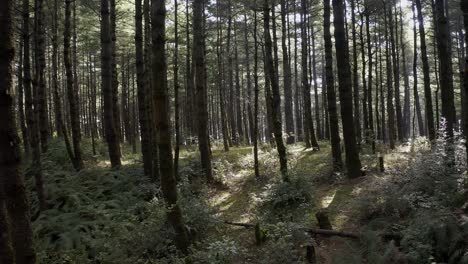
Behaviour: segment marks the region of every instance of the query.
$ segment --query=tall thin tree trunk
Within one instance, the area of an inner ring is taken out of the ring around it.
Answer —
[[[121,128],[120,107],[119,109],[118,90],[119,84],[118,79],[117,64],[116,31],[116,0],[109,0],[110,8],[109,10],[110,14],[110,24],[111,46],[111,59],[112,81],[112,109],[115,129],[117,138],[117,142],[123,142],[123,137]],[[119,146],[118,150],[121,151]]]
[[[298,78],[299,74],[298,67],[299,60],[298,59],[298,52],[297,27],[297,23],[294,19],[294,85],[295,89],[294,100],[295,125],[296,130],[295,131],[296,137],[296,141],[303,141],[303,136],[302,115],[300,109],[300,101],[301,89],[302,87],[299,82]],[[296,14],[297,5],[297,1],[294,1],[293,13]]]
[[[302,90],[303,94],[304,106],[304,114],[305,122],[304,131],[306,144],[306,148],[314,147],[314,149],[319,149],[319,146],[315,136],[315,132],[313,123],[310,92],[310,85],[308,80],[307,51],[307,23],[306,25],[307,17],[307,8],[306,1],[302,0],[301,4],[302,6],[301,34],[301,38],[302,66],[302,84],[303,88]]]
[[[157,143],[159,151],[159,157],[161,177],[161,186],[164,199],[167,205],[167,213],[168,221],[172,226],[175,232],[175,246],[184,253],[187,253],[190,242],[188,236],[181,210],[177,202],[178,198],[176,180],[174,173],[172,153],[170,121],[168,92],[167,81],[167,68],[165,55],[165,19],[166,13],[164,0],[152,0],[152,38],[153,42],[152,49],[152,75],[160,77],[153,80],[153,91],[154,93],[153,102],[155,106],[154,117],[158,139]],[[198,0],[194,3],[194,7],[200,4],[200,10],[203,2]],[[194,18],[197,17],[198,11],[195,7],[194,12]],[[197,42],[194,42],[195,46]]]
[[[385,49],[386,65],[387,79],[386,77],[387,85],[387,104],[388,126],[388,137],[390,146],[390,150],[395,148],[395,139],[396,135],[395,124],[395,113],[393,101],[393,81],[392,62],[390,53],[393,49],[393,42],[391,37],[389,37],[389,30],[392,31],[392,27],[388,28],[388,21],[387,16],[390,17],[392,16],[391,11],[387,12],[386,9],[388,8],[384,5],[385,33],[385,40],[386,44]]]
[[[174,0],[174,11],[175,9],[174,18],[174,35],[175,39],[174,60],[174,66],[173,70],[174,74],[174,107],[175,137],[174,161],[174,173],[177,180],[178,178],[179,156],[181,140],[180,139],[180,130],[179,111],[180,113],[179,106],[179,93],[178,62],[179,51],[178,24],[178,1]]]
[[[354,123],[357,142],[358,146],[362,140],[361,128],[360,113],[360,96],[358,74],[358,62],[357,45],[357,41],[356,24],[357,26],[355,11],[355,4],[356,0],[351,0],[351,21],[352,35],[353,57],[353,67],[352,72],[353,80],[352,84],[353,90],[353,101],[354,103],[352,108],[354,116]]]
[[[417,112],[413,113],[417,116],[417,119],[419,134],[422,138],[425,134],[424,123],[423,121],[418,89],[418,79],[417,60],[418,56],[417,49],[417,42],[416,19],[416,12],[414,2],[412,8],[413,13],[413,17],[414,23],[413,27],[414,41],[414,45],[413,72],[413,78],[414,82],[413,93],[414,98],[415,110]],[[413,137],[415,136],[414,134]]]
[[[368,79],[367,94],[368,114],[369,122],[368,120],[369,128],[369,137],[371,141],[373,154],[375,152],[375,137],[374,120],[373,105],[372,107],[373,101],[373,97],[372,93],[373,87],[373,63],[372,44],[370,30],[370,13],[369,6],[367,5],[365,6],[366,28],[367,43],[368,63],[369,67],[368,74]]]
[[[335,33],[335,44],[338,68],[339,90],[341,112],[346,158],[346,165],[349,178],[354,178],[362,176],[361,167],[354,128],[354,121],[352,109],[353,105],[351,85],[351,72],[349,62],[349,52],[346,40],[344,17],[345,17],[343,0],[332,0],[333,6],[334,21]]]
[[[420,40],[421,57],[423,66],[424,86],[425,105],[426,121],[426,125],[427,131],[429,138],[429,140],[434,141],[436,134],[435,136],[434,116],[433,111],[432,98],[429,67],[426,42],[425,35],[424,21],[422,11],[421,0],[415,0],[416,7],[417,11],[418,21],[419,26]]]
[[[45,58],[45,43],[44,8],[44,0],[35,0],[35,11],[34,42],[35,70],[35,76],[33,85],[36,92],[34,95],[36,104],[38,123],[37,125],[39,130],[40,138],[40,144],[42,152],[46,152],[48,148],[49,130],[48,122],[47,103],[45,72],[46,63]]]
[[[283,76],[284,88],[284,101],[285,121],[287,137],[286,143],[290,144],[294,143],[294,123],[293,112],[292,97],[291,78],[291,74],[290,61],[288,51],[288,47],[286,42],[286,38],[288,38],[287,25],[286,17],[288,13],[286,4],[286,0],[281,0],[281,12],[282,44],[283,66],[283,70],[284,78]]]
[[[74,168],[78,171],[84,167],[81,153],[80,140],[81,136],[80,133],[79,112],[77,100],[76,96],[78,92],[74,90],[79,86],[73,84],[76,79],[73,75],[72,62],[72,57],[70,53],[71,27],[71,5],[72,0],[65,0],[65,15],[64,38],[64,61],[66,73],[67,95],[68,101],[69,101],[71,132],[73,147],[73,159],[72,157]]]
[[[203,13],[204,0],[195,0],[193,4],[193,30],[194,34],[193,49],[193,53],[195,61],[195,67],[194,71],[196,94],[197,106],[198,138],[201,161],[203,171],[208,182],[212,182],[213,178],[211,162],[211,152],[209,143],[208,126],[208,117],[206,97],[205,95],[207,90],[205,83],[205,61],[204,46]]]
[[[31,146],[32,154],[31,167],[30,165],[31,173],[35,179],[35,186],[41,210],[46,210],[46,201],[43,183],[41,158],[40,141],[38,130],[38,122],[35,111],[32,109],[37,109],[35,101],[36,99],[36,85],[32,86],[30,56],[30,42],[29,19],[29,1],[23,0],[23,32],[24,54],[24,80],[25,100],[25,104],[27,121],[27,125],[29,129],[29,135]]]
[[[121,165],[121,156],[119,138],[116,129],[113,108],[113,88],[112,81],[113,77],[112,70],[112,50],[111,27],[109,5],[109,0],[101,0],[101,80],[102,90],[104,102],[104,124],[107,144],[112,168],[119,168]]]
[[[399,57],[398,48],[398,42],[397,21],[394,21],[393,8],[391,5],[389,8],[389,22],[388,20],[390,34],[391,52],[392,62],[393,68],[394,88],[395,96],[394,96],[396,115],[396,130],[397,134],[393,137],[397,137],[400,142],[404,141],[403,132],[403,118],[401,105],[400,94],[400,69],[398,55]]]
[[[259,95],[258,72],[258,51],[257,28],[257,11],[254,11],[254,33],[253,31],[254,37],[254,132],[252,136],[254,147],[254,165],[255,177],[258,178],[260,177],[259,167],[258,150],[258,141],[259,111]]]
[[[333,52],[332,39],[330,31],[330,15],[331,13],[330,0],[324,0],[324,39],[325,45],[326,77],[327,97],[328,105],[328,109],[330,128],[330,136],[332,151],[333,163],[335,170],[340,170],[342,167],[342,162],[340,142],[339,128],[336,102],[335,83],[333,69]]]
[[[269,5],[268,0],[264,0],[263,8],[264,14],[264,30],[265,52],[265,72],[270,80],[272,93],[271,105],[272,103],[272,115],[275,141],[278,152],[280,163],[280,170],[284,181],[289,182],[287,162],[287,157],[286,148],[284,145],[282,135],[282,129],[281,114],[280,109],[281,103],[279,87],[278,83],[277,74],[275,71],[274,61],[272,55],[272,42],[270,34],[270,28]]]
[[[450,40],[451,42],[449,23],[446,13],[447,6],[443,4],[445,2],[441,0],[436,2],[435,8],[436,16],[436,21],[437,25],[436,30],[438,54],[440,61],[440,84],[441,90],[442,112],[442,118],[444,118],[446,122],[446,134],[449,139],[453,138],[454,132],[454,128],[456,125],[456,116],[454,100],[453,73],[451,47]]]
[[[465,55],[464,76],[464,83],[463,81],[464,86],[463,88],[465,92],[465,96],[468,96],[468,2],[466,1],[460,1],[461,7],[461,9],[463,13],[464,26],[465,32],[465,46],[466,50]],[[464,125],[465,145],[467,157],[467,161],[468,159],[468,142],[467,138],[468,132],[468,115],[465,115]],[[465,103],[468,99],[468,98],[465,98]]]
[[[0,262],[5,263],[30,264],[35,262],[35,253],[33,245],[29,211],[29,204],[24,183],[20,174],[21,155],[20,151],[14,112],[13,71],[13,62],[15,53],[14,34],[15,27],[13,17],[13,0],[5,0],[0,6],[0,80],[0,165],[0,209]],[[23,13],[24,21],[28,21],[28,15]],[[29,8],[23,5],[23,11],[27,12]],[[29,45],[25,45],[24,48],[29,48]],[[22,4],[27,4],[25,0]],[[29,62],[29,55],[27,59]]]

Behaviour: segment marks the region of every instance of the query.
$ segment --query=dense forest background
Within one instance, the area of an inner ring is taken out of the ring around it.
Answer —
[[[0,12],[0,264],[63,263],[468,263],[468,178],[467,174],[468,88],[468,0],[460,0],[142,0],[2,0]]]

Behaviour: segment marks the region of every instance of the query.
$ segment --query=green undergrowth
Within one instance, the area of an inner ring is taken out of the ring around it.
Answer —
[[[33,179],[29,178],[27,166],[24,165],[32,206],[33,227],[39,263],[198,263],[266,263],[270,264],[304,263],[306,245],[316,245],[319,263],[429,263],[436,260],[455,264],[466,263],[467,225],[461,224],[454,210],[467,201],[465,164],[460,149],[456,148],[457,160],[452,167],[447,166],[444,142],[438,142],[437,148],[429,151],[427,142],[419,139],[413,144],[400,145],[396,151],[390,151],[378,143],[375,154],[368,145],[362,145],[361,158],[367,176],[356,179],[346,179],[346,172],[333,172],[329,142],[320,142],[321,151],[306,150],[303,144],[288,145],[289,182],[283,182],[280,175],[277,152],[266,143],[259,148],[260,179],[254,177],[253,147],[233,147],[227,153],[218,144],[212,148],[213,168],[216,184],[206,185],[195,146],[181,149],[179,193],[180,202],[187,228],[193,243],[189,255],[183,257],[172,244],[174,234],[165,217],[165,208],[158,185],[143,175],[140,153],[132,153],[131,146],[123,145],[123,167],[119,170],[110,170],[108,161],[106,144],[96,141],[94,154],[90,139],[84,139],[82,146],[86,170],[75,172],[71,166],[63,142],[54,139],[42,159],[44,180],[49,208],[42,212],[38,211]],[[326,210],[334,229],[360,233],[362,238],[356,243],[344,238],[331,239],[310,236],[303,228],[317,228],[315,213]],[[260,225],[258,231],[263,242],[258,246],[252,229],[223,224],[222,220]],[[384,155],[386,166],[385,174],[378,171],[378,153]],[[382,233],[398,235],[392,239],[382,239]]]

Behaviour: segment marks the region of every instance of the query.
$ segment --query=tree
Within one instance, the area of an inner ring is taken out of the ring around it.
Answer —
[[[152,49],[152,75],[160,77],[153,80],[153,94],[154,92],[153,102],[155,106],[154,117],[158,139],[157,144],[159,151],[159,160],[161,176],[161,186],[163,194],[167,207],[167,217],[175,232],[175,243],[178,249],[186,254],[189,246],[189,241],[181,210],[177,202],[178,199],[176,181],[174,175],[171,140],[171,135],[168,98],[167,89],[167,70],[165,48],[165,19],[166,13],[164,0],[152,0],[152,38],[153,42]],[[194,17],[197,17],[197,13],[201,15],[202,1],[197,0],[194,3]],[[196,10],[199,6],[200,10]]]
[[[454,134],[454,127],[456,124],[456,115],[454,101],[453,73],[451,49],[451,41],[450,32],[447,15],[447,6],[443,3],[446,1],[438,0],[435,5],[436,19],[437,27],[436,25],[437,46],[440,64],[440,80],[442,108],[442,118],[444,118],[446,122],[446,134],[448,138],[453,138]]]
[[[291,70],[289,62],[288,47],[286,43],[287,33],[286,18],[288,10],[287,11],[286,0],[281,0],[281,19],[282,39],[281,37],[282,44],[283,66],[284,77],[283,81],[284,83],[285,113],[285,121],[287,137],[287,144],[291,144],[294,143],[294,127],[293,110],[292,99],[291,76]]]
[[[0,77],[0,120],[0,229],[0,261],[4,263],[31,264],[35,263],[35,252],[33,247],[32,234],[29,211],[29,205],[24,184],[20,174],[20,169],[21,157],[14,112],[13,71],[13,63],[15,52],[14,43],[13,0],[5,0],[0,7]]]
[[[340,103],[344,139],[346,159],[346,165],[348,173],[348,177],[355,178],[362,175],[361,168],[361,164],[357,148],[354,127],[354,123],[352,107],[352,103],[351,74],[349,62],[349,52],[346,40],[344,17],[344,4],[343,0],[332,0],[333,6],[334,21],[335,33],[335,46],[337,59]]]
[[[174,74],[174,101],[175,107],[174,111],[175,111],[174,115],[175,123],[175,139],[174,162],[174,170],[176,178],[178,178],[179,153],[180,147],[180,133],[179,110],[179,93],[178,62],[179,51],[178,24],[178,1],[174,0],[174,11],[175,9],[174,18],[174,33],[175,37],[174,60],[174,70],[173,68]]]
[[[385,3],[384,7],[385,31],[385,40],[386,44],[385,48],[386,66],[387,79],[386,77],[387,87],[387,104],[388,126],[388,137],[389,141],[390,149],[395,149],[395,139],[396,135],[395,122],[395,112],[393,100],[393,76],[394,72],[392,72],[392,61],[390,52],[394,49],[392,47],[394,43],[391,36],[389,38],[389,31],[392,31],[392,27],[388,28],[388,21],[387,17],[392,17],[391,8],[387,13],[387,7]],[[390,35],[393,36],[393,32]]]
[[[34,96],[36,93],[36,89],[32,86],[30,52],[30,41],[29,18],[29,0],[23,0],[22,5],[23,27],[22,38],[24,51],[23,54],[24,89],[25,95],[25,104],[27,123],[29,130],[29,135],[32,153],[31,166],[30,164],[31,174],[35,179],[35,183],[36,191],[40,205],[41,210],[46,210],[46,202],[42,172],[40,141],[38,130],[38,122],[37,117],[33,109],[37,109]]]
[[[254,68],[254,132],[252,136],[254,147],[254,169],[256,178],[260,177],[259,167],[258,150],[258,124],[259,102],[259,95],[258,72],[258,51],[257,28],[257,11],[254,11]]]
[[[118,168],[121,166],[121,162],[120,158],[121,154],[120,150],[119,139],[115,128],[116,128],[113,109],[112,62],[112,44],[110,24],[109,0],[101,0],[101,78],[102,93],[104,100],[104,125],[106,137],[105,136],[108,146],[108,150],[112,168]]]
[[[142,11],[142,0],[135,0],[135,47],[137,79],[138,112],[140,128],[141,146],[143,161],[144,173],[148,176],[152,176],[152,159],[150,141],[151,143],[150,129],[149,109],[146,98],[147,83],[146,82],[146,74],[144,61],[143,34],[143,29],[142,20],[143,16]]]
[[[425,103],[426,123],[427,132],[430,140],[435,140],[435,133],[434,118],[432,100],[432,94],[431,92],[430,81],[429,64],[428,59],[426,42],[425,35],[424,21],[422,11],[421,0],[415,0],[415,5],[416,5],[420,37],[420,41],[421,57],[423,66],[424,88]]]
[[[73,155],[71,158],[74,168],[78,171],[84,167],[82,158],[80,143],[81,137],[79,115],[77,95],[79,93],[75,90],[78,88],[73,82],[78,78],[74,78],[73,74],[71,57],[70,50],[71,28],[71,0],[65,0],[65,15],[64,38],[64,61],[66,72],[66,78],[68,101],[69,101],[70,115],[71,132],[73,145]],[[63,131],[66,127],[61,125]],[[67,132],[62,131],[64,135]]]
[[[358,144],[360,144],[362,137],[361,131],[360,112],[360,94],[359,87],[358,70],[358,66],[357,39],[356,26],[357,24],[356,19],[356,15],[355,4],[356,0],[351,0],[351,19],[352,35],[353,57],[353,67],[352,71],[353,91],[353,100],[354,122],[356,135]]]
[[[417,50],[418,44],[417,46],[417,41],[416,18],[416,14],[414,2],[412,8],[413,13],[413,17],[414,23],[413,27],[414,41],[414,47],[413,70],[413,77],[414,81],[413,86],[413,90],[415,114],[417,118],[418,128],[420,137],[425,135],[424,126],[421,110],[418,87],[418,78],[417,61],[418,55]],[[413,133],[413,137],[415,136]]]
[[[35,0],[34,17],[34,53],[35,59],[34,63],[35,69],[35,77],[33,81],[34,90],[37,92],[34,93],[35,109],[37,109],[37,119],[40,138],[40,148],[43,153],[47,151],[48,147],[48,140],[50,135],[49,128],[47,106],[46,81],[45,70],[46,65],[45,54],[45,37],[44,14],[44,0]]]
[[[325,53],[325,60],[326,64],[325,68],[326,72],[327,102],[328,108],[330,131],[330,138],[332,150],[333,163],[334,167],[338,170],[342,168],[342,162],[340,142],[339,129],[337,110],[336,99],[335,86],[335,82],[333,74],[333,60],[332,39],[330,31],[330,15],[331,13],[330,0],[324,0],[324,31]]]
[[[284,181],[289,182],[287,160],[286,148],[284,145],[282,135],[282,126],[280,109],[281,101],[279,92],[279,88],[277,76],[274,65],[272,54],[272,42],[270,34],[270,19],[269,10],[270,8],[268,0],[265,0],[263,5],[264,17],[264,24],[265,58],[265,73],[268,77],[270,81],[271,85],[272,94],[271,99],[271,103],[274,134],[276,145],[278,152],[280,163],[280,170]]]
[[[461,7],[463,14],[465,33],[465,46],[466,50],[465,55],[464,76],[464,83],[463,81],[464,86],[463,88],[465,91],[464,95],[468,95],[468,2],[466,1],[460,1]],[[467,156],[467,161],[468,159],[468,140],[466,139],[468,134],[468,115],[465,115],[464,125],[465,125],[464,129],[465,137],[465,144]]]
[[[204,0],[195,0],[193,4],[193,30],[194,34],[193,47],[193,52],[195,63],[195,67],[194,71],[196,94],[197,106],[198,138],[202,167],[206,178],[209,183],[213,181],[211,162],[211,155],[208,131],[208,116],[206,98],[205,73],[204,35],[203,26],[203,10]]]
[[[304,130],[306,144],[306,148],[312,147],[318,150],[319,146],[315,136],[314,126],[313,124],[311,104],[310,91],[310,85],[308,80],[307,51],[307,23],[306,25],[307,17],[307,8],[306,1],[302,0],[301,4],[302,6],[301,34],[302,72],[302,86],[304,109],[304,117],[305,121]]]

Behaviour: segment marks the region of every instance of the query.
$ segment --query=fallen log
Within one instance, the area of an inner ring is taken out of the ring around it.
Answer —
[[[305,231],[312,234],[315,234],[327,236],[335,236],[352,238],[356,239],[360,238],[360,234],[352,233],[348,232],[340,231],[325,229],[312,229],[306,228]]]

